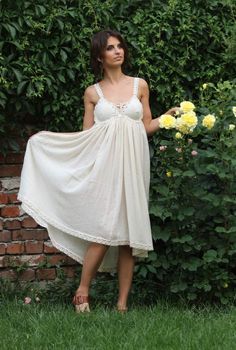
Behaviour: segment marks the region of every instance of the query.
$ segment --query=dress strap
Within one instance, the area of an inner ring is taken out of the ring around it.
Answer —
[[[94,84],[94,85],[97,93],[100,98],[104,97],[103,94],[103,93],[100,87],[99,83],[98,83]]]
[[[137,77],[134,78],[134,84],[133,93],[136,97],[138,93],[139,78]]]

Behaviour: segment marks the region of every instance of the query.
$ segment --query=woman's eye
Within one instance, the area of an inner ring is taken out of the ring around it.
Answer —
[[[106,50],[111,50],[115,47],[113,45],[109,45]],[[123,48],[122,44],[118,44],[117,47],[119,48]]]

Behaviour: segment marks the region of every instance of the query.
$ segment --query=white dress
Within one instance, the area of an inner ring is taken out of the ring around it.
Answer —
[[[117,271],[118,245],[127,245],[132,246],[132,255],[138,257],[147,257],[149,251],[153,249],[150,221],[148,209],[150,174],[150,160],[148,140],[145,128],[142,121],[143,113],[142,105],[137,96],[139,78],[134,78],[132,98],[125,103],[117,105],[109,101],[104,97],[99,84],[93,84],[100,98],[94,109],[94,125],[89,129],[77,132],[65,133],[46,131],[41,131],[30,137],[27,144],[21,176],[18,198],[21,202],[22,209],[35,219],[37,223],[46,228],[53,245],[60,250],[82,264],[89,242],[101,243],[109,246],[98,271],[108,271],[112,272]]]

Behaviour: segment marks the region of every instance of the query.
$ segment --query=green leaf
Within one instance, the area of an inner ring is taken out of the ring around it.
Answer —
[[[192,216],[194,214],[195,210],[193,207],[187,207],[182,209],[182,213],[187,216]]]
[[[11,68],[15,75],[19,83],[20,82],[22,81],[22,73],[18,70],[12,67],[13,68]]]
[[[66,62],[67,58],[68,57],[66,52],[62,49],[60,51],[60,55],[63,62]]]
[[[190,271],[197,271],[198,267],[200,267],[202,264],[202,260],[196,257],[189,257],[191,258],[187,261],[182,263],[182,267],[185,269],[189,270]]]
[[[196,175],[196,173],[195,172],[191,170],[186,170],[188,171],[184,171],[182,175],[185,177],[192,177]]]
[[[184,243],[192,241],[192,236],[188,235],[185,235],[180,238],[174,238],[173,237],[172,242],[180,243]]]
[[[215,229],[216,232],[221,233],[225,233],[227,231],[224,227],[220,226],[217,226]]]
[[[23,92],[25,85],[29,82],[26,81],[22,81],[18,84],[17,89],[17,94],[19,95]]]
[[[3,24],[3,28],[4,27],[9,31],[12,38],[15,39],[16,34],[16,30],[15,27],[9,24]]]
[[[208,250],[205,254],[204,252],[203,259],[207,262],[211,262],[215,260],[216,260],[217,256],[217,251],[212,249]]]
[[[152,273],[156,274],[156,268],[155,267],[151,265],[147,265],[147,269]]]
[[[147,272],[148,272],[146,267],[144,266],[142,266],[139,271],[139,275],[143,276],[145,278],[147,276]]]
[[[163,195],[166,196],[169,194],[169,188],[167,186],[163,185],[162,185],[158,187],[158,192]]]
[[[59,80],[64,83],[66,82],[65,78],[61,73],[57,73],[59,74],[57,75]]]
[[[169,239],[171,235],[170,231],[166,230],[162,229],[164,230],[160,230],[157,234],[156,232],[155,236],[158,240],[159,239],[163,240],[165,242]]]

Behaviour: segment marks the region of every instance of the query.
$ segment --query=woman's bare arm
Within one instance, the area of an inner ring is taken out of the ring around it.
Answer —
[[[143,122],[148,136],[152,136],[155,132],[159,130],[160,126],[159,125],[159,117],[152,119],[152,116],[149,103],[149,88],[147,82],[143,79],[140,78],[140,84],[141,98],[141,102],[143,106]],[[163,114],[169,114],[174,115],[177,110],[179,110],[179,107],[173,107]]]
[[[94,124],[94,87],[92,86],[88,86],[90,87],[87,87],[84,93],[84,106],[85,112],[84,110],[83,125],[83,130],[85,130],[91,128]]]

